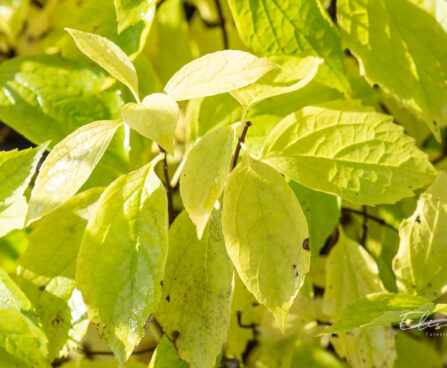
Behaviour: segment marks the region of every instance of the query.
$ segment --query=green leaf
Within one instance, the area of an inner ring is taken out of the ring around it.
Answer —
[[[209,131],[214,128],[232,124],[237,122],[240,120],[242,112],[242,107],[230,94],[226,93],[200,99],[196,99],[189,101],[185,116],[187,127],[187,133],[188,143],[193,143],[199,138],[203,136]]]
[[[150,361],[149,368],[188,368],[188,364],[185,362],[179,359],[177,352],[174,346],[164,334],[163,336],[158,344],[156,349]]]
[[[438,46],[447,42],[447,34],[440,24],[428,13],[407,0],[342,0],[337,3],[337,17],[339,27],[346,45],[358,58],[361,64],[361,68],[370,84],[379,84],[384,90],[398,99],[407,107],[424,119],[436,137],[440,139],[439,126],[438,121],[447,113],[447,61],[444,56],[444,50]]]
[[[29,8],[30,0],[3,0],[1,4],[2,9],[0,13],[0,32],[6,35],[10,42],[15,42],[14,38],[22,28],[24,22]]]
[[[23,230],[12,230],[7,235],[0,237],[0,267],[9,274],[16,274],[17,262],[20,256],[26,248],[28,244],[27,233]]]
[[[405,333],[399,333],[396,340],[397,358],[393,368],[416,368],[423,367],[440,368],[444,367],[443,360],[433,344],[424,341],[420,339],[416,339]]]
[[[430,299],[435,299],[447,291],[446,279],[447,275],[447,256],[445,250],[447,243],[447,175],[444,171],[440,171],[435,181],[420,197],[415,211],[411,217],[402,221],[399,231],[400,243],[398,252],[393,261],[393,268],[397,279],[398,289],[405,293],[424,296]]]
[[[0,152],[0,211],[3,211],[21,199],[23,194],[28,186],[39,162],[48,144],[44,144],[39,147],[34,149],[32,148],[19,151],[18,150],[4,151]]]
[[[125,30],[125,29],[138,23],[144,19],[152,19],[154,15],[155,11],[155,7],[157,3],[157,0],[115,0],[114,2],[117,15],[118,27],[118,33],[120,33]]]
[[[322,58],[325,62],[322,66],[323,71],[322,80],[328,79],[330,84],[343,91],[349,89],[345,74],[344,61],[344,56],[340,38],[336,29],[317,0],[230,0],[229,3],[240,35],[244,43],[260,55],[293,55],[301,57],[314,56]]]
[[[87,330],[88,324],[86,309],[79,291],[75,289],[75,273],[76,261],[84,229],[102,190],[95,188],[81,193],[43,219],[37,222],[28,238],[29,242],[28,247],[19,260],[18,277],[19,284],[33,304],[37,311],[49,341],[48,347],[50,359],[66,354],[80,343]]]
[[[302,285],[309,269],[310,253],[302,247],[303,241],[309,236],[306,220],[297,199],[285,180],[278,172],[267,165],[250,157],[246,152],[242,161],[232,172],[225,187],[223,209],[223,228],[227,250],[243,282],[260,303],[265,305],[272,313],[283,329],[286,318],[295,296]]]
[[[192,221],[196,226],[199,240],[202,235],[216,202],[220,197],[224,189],[230,169],[231,159],[234,151],[235,131],[233,127],[229,126],[214,129],[205,135],[191,150],[188,154],[180,179],[180,191],[183,203]]]
[[[170,153],[174,153],[174,135],[179,113],[179,108],[176,102],[167,95],[160,93],[155,93],[145,97],[140,104],[130,103],[124,106],[122,113],[123,120],[133,129],[142,135],[157,142],[161,146]]]
[[[161,2],[157,10],[154,24],[147,43],[149,47],[145,49],[145,53],[149,54],[159,77],[164,85],[169,79],[169,78],[183,66],[188,63],[193,59],[191,40],[189,34],[189,27],[185,12],[184,2],[181,0],[166,0]]]
[[[309,229],[309,244],[311,251],[312,260],[316,260],[327,239],[332,232],[339,221],[340,215],[340,201],[337,197],[313,190],[303,186],[291,180],[289,184],[296,196],[301,206],[307,221]]]
[[[77,46],[84,54],[97,63],[107,71],[114,77],[128,87],[133,94],[136,100],[139,102],[138,88],[138,77],[134,66],[128,57],[121,48],[111,41],[104,37],[95,34],[67,28],[67,30],[71,35],[75,41]]]
[[[53,49],[61,50],[63,55],[79,59],[81,55],[77,49],[75,44],[64,30],[66,28],[70,28],[103,36],[117,45],[132,59],[142,51],[151,27],[152,22],[155,12],[151,11],[136,24],[128,27],[121,32],[118,32],[118,23],[114,0],[103,0],[99,1],[95,0],[65,0],[56,4],[50,16],[51,28],[48,36],[43,38],[44,45],[50,43]]]
[[[0,119],[5,123],[35,144],[41,144],[50,140],[50,148],[78,128],[93,121],[112,120],[120,117],[122,101],[117,90],[103,90],[106,82],[106,76],[97,69],[89,67],[79,62],[67,60],[54,56],[40,56],[20,57],[9,60],[0,65]],[[98,168],[99,185],[104,185],[129,169],[123,149],[124,131],[120,130],[104,157]]]
[[[181,213],[170,228],[170,244],[163,287],[161,302],[156,316],[166,334],[176,347],[180,357],[187,362],[191,368],[214,368],[219,354],[225,341],[230,321],[231,302],[233,282],[233,268],[230,260],[226,252],[221,228],[220,213],[216,211],[211,218],[201,240],[197,239],[196,230],[186,212]]]
[[[270,71],[253,84],[247,86],[241,89],[231,92],[231,93],[243,106],[250,107],[265,99],[283,94],[292,92],[304,87],[314,78],[323,59],[312,57],[301,58],[289,56],[275,56],[267,59],[279,65],[281,67]]]
[[[236,50],[224,50],[203,56],[189,63],[180,69],[168,82],[165,87],[166,93],[176,100],[179,101],[210,96],[235,90],[251,84],[255,82],[265,74],[271,70],[277,68],[277,65],[265,59],[259,58],[249,53]]]
[[[28,204],[26,199],[23,195],[17,199],[17,201],[7,208],[0,213],[0,237],[4,236],[12,230],[17,229],[23,229],[25,226],[26,215],[28,210]]]
[[[419,319],[424,316],[425,318],[436,312],[447,312],[447,304],[433,304],[428,299],[421,297],[403,294],[387,293],[373,293],[348,303],[341,313],[340,316],[332,326],[322,332],[325,333],[337,333],[349,331],[359,328],[384,325],[399,322],[405,326],[405,322],[409,319]]]
[[[79,252],[76,273],[76,285],[80,290],[87,307],[90,320],[95,323],[113,351],[123,365],[144,333],[144,327],[150,315],[157,306],[160,296],[160,287],[168,244],[168,217],[166,192],[161,182],[154,172],[154,166],[162,157],[158,156],[154,161],[135,171],[120,177],[111,184],[100,197],[99,202],[88,222]]]
[[[333,319],[338,318],[348,303],[359,298],[371,293],[384,291],[384,289],[378,275],[377,265],[365,249],[341,233],[338,243],[331,251],[327,262],[326,279],[326,285],[323,303],[323,312]],[[345,357],[349,364],[354,367],[387,367],[391,368],[396,357],[394,334],[391,328],[382,326],[365,329],[359,329],[345,333],[341,333],[330,339],[340,357]]]
[[[50,213],[70,199],[81,187],[88,178],[102,157],[114,135],[117,129],[122,125],[122,121],[101,121],[92,123],[84,126],[78,129],[56,145],[41,167],[32,192],[29,205],[29,210],[27,218],[28,223]]]
[[[18,287],[1,268],[0,270],[0,358],[1,364],[5,367],[27,368],[31,367],[42,368],[47,368],[49,363],[47,358],[48,354],[46,337],[37,322],[30,302]]]
[[[414,194],[414,190],[429,184],[434,178],[436,171],[428,160],[427,155],[415,147],[414,140],[403,133],[403,128],[393,123],[391,116],[377,113],[354,102],[336,101],[323,105],[306,107],[286,117],[275,127],[267,139],[263,148],[262,160],[299,183],[313,189],[337,195],[356,203],[371,205],[382,203],[392,203]]]

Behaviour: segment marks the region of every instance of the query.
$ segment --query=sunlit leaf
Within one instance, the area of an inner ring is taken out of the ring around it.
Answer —
[[[138,90],[138,77],[134,66],[125,53],[116,44],[104,37],[94,34],[72,29],[67,29],[75,41],[80,50],[86,55],[102,67],[118,80],[127,86],[133,94],[136,100],[139,101]]]
[[[166,93],[178,101],[204,97],[227,92],[241,88],[255,82],[270,70],[277,68],[277,65],[265,59],[259,58],[249,53],[236,50],[224,50],[203,56],[189,63],[182,68],[170,79],[165,87]]]
[[[231,160],[234,149],[234,140],[235,132],[232,126],[218,128],[211,131],[202,138],[192,149],[188,154],[187,159],[180,178],[180,191],[183,203],[192,221],[196,226],[199,239],[203,236],[202,235],[215,204],[223,192],[230,169]]]
[[[220,213],[216,211],[210,219],[201,240],[197,238],[196,230],[186,212],[181,213],[170,229],[170,244],[163,287],[162,297],[156,317],[166,334],[176,347],[180,357],[187,362],[191,368],[214,368],[219,354],[225,341],[230,321],[231,302],[233,278],[233,268],[230,260],[226,252],[221,228]]]
[[[21,199],[23,194],[27,188],[39,162],[48,144],[45,144],[35,149],[32,148],[20,151],[16,150],[6,151],[0,152],[0,211],[3,211]]]
[[[242,161],[232,172],[225,187],[223,209],[223,228],[227,250],[243,282],[260,303],[265,305],[273,314],[283,328],[289,310],[296,294],[303,283],[309,269],[310,253],[301,246],[308,237],[308,230],[306,220],[297,199],[285,180],[278,172],[267,165],[250,157],[246,152]]]
[[[154,171],[154,166],[161,158],[160,156],[151,163],[135,171],[120,177],[109,186],[102,195],[88,222],[79,252],[76,273],[76,285],[80,290],[87,307],[89,318],[96,326],[122,364],[126,361],[144,333],[144,327],[150,315],[155,309],[159,301],[163,268],[167,251],[168,235],[168,217],[166,191]]]
[[[71,198],[81,187],[88,178],[106,150],[113,136],[122,123],[122,121],[100,121],[89,124],[78,129],[56,145],[42,165],[30,198],[29,209],[27,221],[30,222],[51,212]]]
[[[447,244],[447,175],[444,171],[440,171],[435,181],[420,197],[415,211],[411,217],[403,220],[399,229],[400,241],[399,251],[393,261],[393,268],[396,275],[399,290],[406,293],[423,296],[433,300],[447,291],[446,279],[447,275],[447,256],[445,251]]]
[[[288,116],[277,125],[267,139],[263,148],[262,160],[294,180],[310,188],[337,195],[356,203],[372,205],[383,203],[392,203],[414,194],[414,190],[427,185],[434,179],[436,172],[425,154],[416,147],[413,139],[403,134],[403,128],[393,123],[391,116],[377,113],[354,102],[337,101],[324,105],[304,108]]]
[[[49,366],[47,344],[46,338],[37,321],[31,304],[24,294],[2,269],[0,271],[0,363],[5,367],[30,368],[28,367],[45,368]]]
[[[361,64],[361,68],[369,82],[378,84],[388,92],[424,119],[434,134],[440,139],[439,126],[439,120],[447,113],[447,63],[443,49],[438,46],[447,42],[447,35],[445,31],[435,18],[408,0],[348,0],[337,1],[337,17],[343,39],[346,45],[358,58]]]
[[[19,260],[18,279],[19,284],[33,304],[37,311],[49,341],[48,347],[51,358],[66,354],[80,342],[86,332],[88,325],[88,321],[86,309],[79,291],[75,289],[75,270],[77,256],[83,233],[90,215],[103,189],[91,189],[74,197],[64,205],[43,219],[37,222],[28,238],[29,243],[28,247]]]
[[[140,104],[130,103],[123,107],[122,116],[124,120],[130,127],[146,137],[155,141],[167,151],[173,154],[174,144],[174,134],[177,123],[179,113],[179,109],[177,103],[167,95],[160,93],[157,93],[146,96]]]
[[[313,57],[302,58],[286,56],[269,57],[268,59],[281,67],[270,71],[261,78],[255,83],[230,93],[244,106],[252,106],[265,99],[279,95],[292,92],[301,88],[308,84],[315,76],[322,61],[321,59]]]
[[[334,324],[323,332],[326,333],[337,333],[344,332],[364,327],[387,325],[391,323],[401,323],[405,326],[406,319],[410,320],[414,319],[416,324],[422,318],[426,319],[431,314],[437,312],[447,312],[447,304],[433,304],[427,299],[421,297],[403,294],[383,293],[373,293],[363,297],[359,298],[348,303],[342,311],[340,316]]]
[[[139,22],[144,19],[152,19],[154,14],[150,14],[155,12],[155,6],[158,0],[115,0],[114,2],[117,15],[118,27],[118,33],[120,33],[127,28],[138,23]]]
[[[344,57],[340,37],[336,29],[317,0],[230,0],[229,3],[240,35],[246,45],[261,55],[293,55],[301,57],[316,56],[324,59],[322,81],[342,90],[348,90],[343,59]]]

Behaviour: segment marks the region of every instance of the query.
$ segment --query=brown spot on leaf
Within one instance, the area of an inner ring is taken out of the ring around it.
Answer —
[[[302,245],[305,250],[310,250],[309,243],[309,238],[305,238],[302,244]]]

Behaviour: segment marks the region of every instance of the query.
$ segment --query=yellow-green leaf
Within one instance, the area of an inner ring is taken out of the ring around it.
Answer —
[[[278,66],[270,61],[255,56],[247,52],[235,50],[225,50],[205,55],[189,63],[180,69],[168,82],[165,87],[166,93],[178,101],[204,97],[223,93],[242,88],[255,82],[265,74]]]
[[[394,124],[391,116],[378,113],[369,108],[362,107],[358,102],[337,101],[322,105],[306,107],[288,116],[278,124],[267,138],[263,148],[262,160],[297,182],[310,188],[337,195],[356,203],[371,205],[382,203],[392,203],[414,194],[414,190],[427,185],[434,179],[436,172],[425,154],[416,147],[413,139],[405,135],[402,127]]]
[[[139,102],[138,88],[138,77],[134,66],[128,57],[121,48],[107,38],[95,34],[72,29],[67,29],[75,41],[77,46],[84,54],[97,63],[107,71],[114,77],[128,87],[133,94],[136,100]]]
[[[90,320],[96,325],[123,366],[144,333],[144,328],[150,314],[155,310],[160,298],[160,287],[168,244],[168,217],[166,192],[161,182],[154,172],[154,165],[162,158],[158,156],[154,161],[135,171],[118,178],[104,191],[88,222],[79,252],[76,271],[76,285],[80,290],[87,307]]]
[[[225,341],[230,321],[231,302],[233,279],[233,268],[225,248],[221,227],[220,212],[215,211],[210,220],[201,240],[197,238],[196,230],[186,212],[181,213],[170,228],[170,242],[161,301],[156,316],[170,340],[174,343],[181,358],[187,362],[191,368],[214,368],[219,354]]]
[[[117,14],[118,28],[118,33],[120,33],[125,30],[125,29],[138,23],[142,20],[150,20],[154,17],[157,0],[114,0],[115,9]]]
[[[79,291],[75,289],[75,273],[76,261],[84,230],[88,220],[99,197],[102,192],[102,188],[95,188],[83,192],[75,196],[64,205],[36,223],[28,238],[28,247],[19,259],[18,275],[18,283],[35,307],[42,323],[48,342],[50,359],[66,354],[80,343],[87,329],[89,323],[86,308]]]
[[[403,292],[416,295],[424,296],[430,299],[435,299],[447,291],[447,254],[446,250],[447,244],[447,175],[444,171],[440,171],[435,181],[420,197],[415,211],[411,217],[402,221],[399,231],[400,243],[398,252],[393,261],[393,268],[397,279],[398,289]]]
[[[49,367],[47,344],[46,338],[37,321],[31,304],[20,289],[10,278],[3,269],[0,269],[0,362],[2,367],[8,367],[27,368],[32,367],[41,368],[45,368]]]
[[[6,151],[0,152],[0,211],[5,210],[19,200],[27,188],[41,157],[47,146],[47,144],[43,144],[37,148],[32,148],[20,151],[16,150]]]
[[[318,58],[312,57],[301,58],[290,56],[276,56],[267,58],[281,67],[270,71],[261,78],[255,83],[230,93],[244,106],[249,107],[263,100],[268,98],[295,91],[307,85],[316,75],[319,67],[323,60]]]
[[[230,169],[231,160],[234,149],[234,140],[235,132],[233,126],[228,126],[215,129],[206,134],[191,150],[188,154],[180,179],[180,191],[183,203],[192,221],[196,226],[199,239],[201,239],[202,235],[215,204],[223,192]]]
[[[401,101],[404,105],[423,118],[436,137],[440,140],[439,125],[439,120],[445,116],[447,111],[447,62],[443,48],[438,46],[447,43],[447,35],[445,31],[432,15],[410,1],[406,0],[342,0],[337,2],[337,17],[342,37],[346,45],[358,59],[361,65],[361,69],[370,84],[377,84],[390,94]]]
[[[293,192],[285,180],[277,171],[265,164],[250,157],[246,152],[242,161],[232,172],[225,187],[223,209],[223,228],[227,250],[236,268],[241,279],[258,301],[269,309],[283,328],[289,310],[298,291],[302,285],[309,269],[310,253],[301,246],[308,235],[307,223],[301,208]]]
[[[165,94],[161,93],[155,93],[145,97],[141,103],[129,103],[124,106],[122,113],[123,120],[133,129],[144,136],[155,141],[167,151],[173,154],[174,144],[174,134],[177,123],[179,113],[179,109],[177,103],[172,98]]]
[[[188,368],[188,364],[180,359],[174,345],[172,343],[164,334],[163,336],[158,344],[156,349],[150,361],[149,368]]]
[[[327,262],[326,283],[323,305],[323,312],[333,319],[337,319],[347,304],[352,301],[371,293],[385,291],[378,275],[377,265],[365,249],[341,233],[339,241],[331,251]],[[340,357],[344,357],[353,368],[381,367],[391,368],[396,357],[394,332],[390,327],[379,326],[375,327],[358,329],[345,333],[341,333],[330,339]]]
[[[8,207],[0,213],[0,237],[5,235],[12,230],[16,229],[20,229],[24,228],[25,224],[26,215],[28,210],[28,204],[25,197],[21,195],[14,204]]]
[[[107,148],[117,129],[121,126],[122,121],[101,121],[92,123],[84,126],[78,129],[56,145],[42,165],[30,198],[29,209],[27,220],[28,223],[50,213],[70,199],[82,186],[98,163]]]

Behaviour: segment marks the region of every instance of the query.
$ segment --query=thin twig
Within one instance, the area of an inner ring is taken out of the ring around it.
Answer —
[[[164,154],[163,163],[164,185],[166,190],[168,202],[168,207],[169,221],[170,225],[174,220],[175,216],[173,208],[172,195],[172,189],[170,185],[168,170],[167,155],[165,150],[159,145],[158,147],[159,147],[160,152]]]
[[[219,19],[219,24],[221,28],[222,34],[223,43],[223,47],[224,49],[228,49],[229,46],[228,41],[228,36],[225,27],[225,21],[222,8],[219,0],[215,0],[215,3]]]
[[[357,210],[348,208],[344,208],[342,209],[344,212],[357,214],[362,216],[366,216],[367,218],[376,222],[383,226],[388,227],[388,228],[397,232],[398,230],[393,226],[389,224],[382,219],[373,215],[365,213],[362,211]]]
[[[364,248],[366,245],[367,236],[368,226],[368,215],[367,210],[365,205],[363,205],[362,208],[363,219],[362,228],[362,234],[360,242],[360,243]]]
[[[241,311],[237,311],[237,321],[240,328],[247,329],[256,329],[257,325],[255,323],[247,324],[243,324],[241,318],[242,320],[242,313]]]
[[[237,146],[234,154],[231,166],[231,170],[230,171],[234,169],[237,163],[237,162],[241,148],[241,144],[244,143],[248,128],[253,124],[249,121],[248,120],[245,124],[241,134],[238,140]]]

